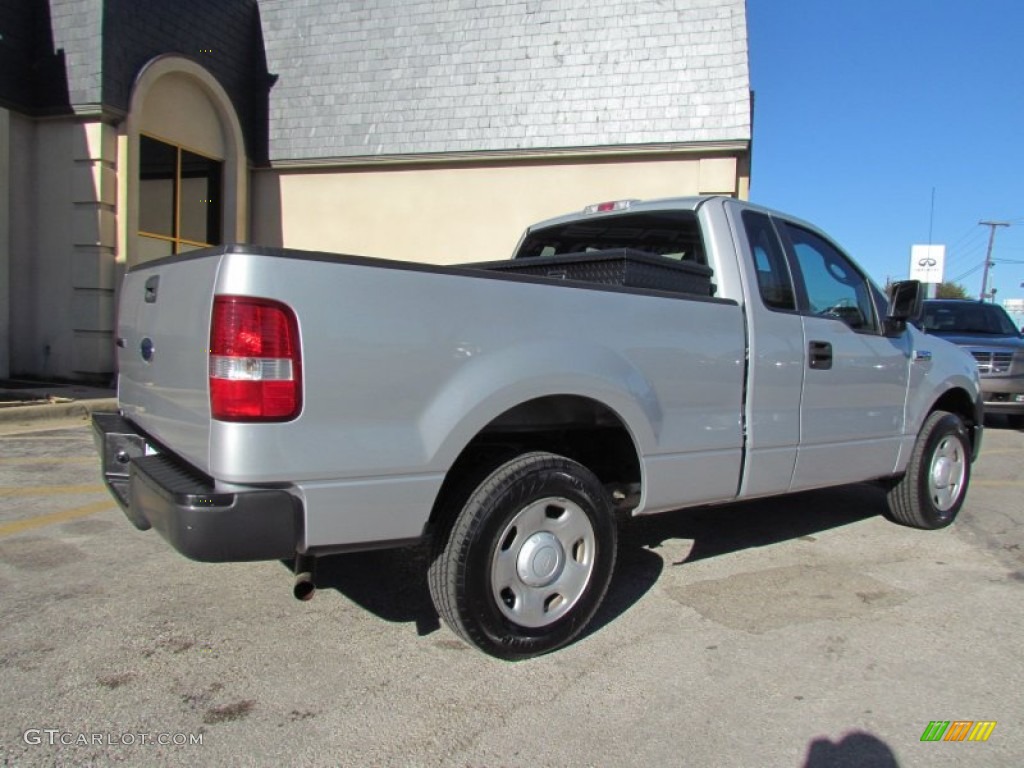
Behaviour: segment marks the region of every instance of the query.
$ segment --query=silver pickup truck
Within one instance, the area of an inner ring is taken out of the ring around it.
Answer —
[[[498,658],[525,658],[563,646],[582,632],[603,599],[613,573],[620,518],[871,480],[890,488],[887,514],[898,523],[928,529],[949,525],[961,508],[981,439],[982,412],[977,364],[966,352],[907,323],[921,309],[918,283],[899,283],[888,299],[824,233],[794,218],[725,197],[606,203],[528,228],[512,261],[446,267],[234,244],[150,262],[129,270],[122,289],[118,329],[120,413],[93,417],[106,482],[132,522],[140,529],[155,528],[184,555],[202,561],[295,560],[297,597],[311,596],[317,556],[422,543],[430,552],[428,584],[438,613],[461,638]]]

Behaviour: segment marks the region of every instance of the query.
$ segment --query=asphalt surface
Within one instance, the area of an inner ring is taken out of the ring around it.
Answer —
[[[610,597],[592,631],[565,650],[523,663],[500,662],[468,648],[437,620],[422,577],[423,557],[412,550],[336,557],[320,566],[320,590],[309,604],[291,598],[291,573],[281,562],[210,565],[186,561],[152,532],[136,532],[102,489],[89,429],[76,420],[0,424],[0,714],[0,761],[3,765],[618,766],[1019,766],[1024,764],[1024,601],[1023,432],[989,428],[966,505],[954,527],[933,533],[898,527],[880,516],[884,498],[876,486],[864,485],[649,518],[626,528]],[[921,742],[931,721],[995,721],[986,742]]]

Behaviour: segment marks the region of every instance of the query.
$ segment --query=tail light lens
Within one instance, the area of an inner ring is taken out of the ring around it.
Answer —
[[[298,416],[302,408],[301,363],[297,320],[291,307],[272,300],[233,296],[217,296],[214,302],[210,342],[209,375],[211,414],[217,420],[243,422],[274,422],[291,420]]]

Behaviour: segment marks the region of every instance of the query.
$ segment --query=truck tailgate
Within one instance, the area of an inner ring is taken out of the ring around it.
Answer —
[[[222,252],[211,252],[200,255],[187,254],[179,258],[164,259],[129,272],[122,287],[118,325],[119,402],[124,415],[155,438],[172,446],[175,452],[203,471],[209,467],[210,410],[208,392],[208,348],[211,308]]]

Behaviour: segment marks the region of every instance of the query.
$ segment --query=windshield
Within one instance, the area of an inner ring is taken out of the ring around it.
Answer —
[[[1018,335],[1017,329],[1005,311],[998,305],[966,301],[962,303],[948,304],[935,304],[925,303],[921,325],[922,329],[930,332],[951,334],[962,333],[975,333],[997,335]]]
[[[581,219],[532,231],[525,238],[515,258],[549,257],[625,248],[638,250],[677,260],[706,265],[706,260],[697,217],[691,211],[664,211],[625,214]]]

